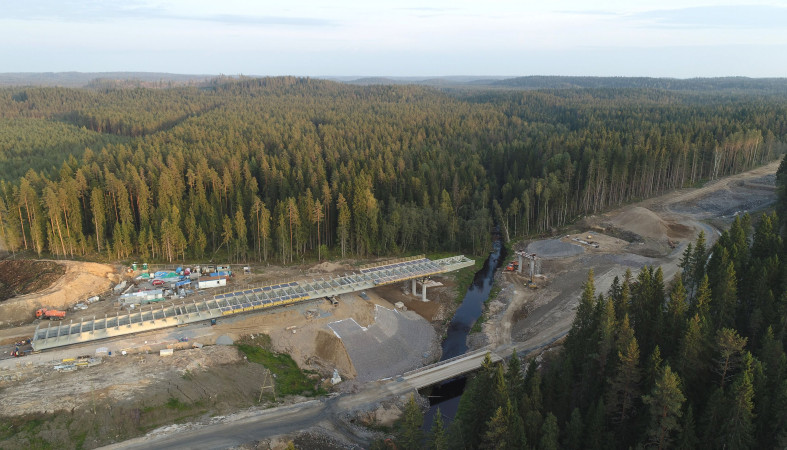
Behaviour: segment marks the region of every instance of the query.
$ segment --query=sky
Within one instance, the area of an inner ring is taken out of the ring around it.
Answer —
[[[86,72],[135,71],[198,74],[332,76],[446,76],[450,75],[497,76],[555,75],[674,77],[679,78],[723,76],[787,77],[787,1],[701,0],[347,0],[280,0],[276,1],[204,0],[0,0],[0,72]]]

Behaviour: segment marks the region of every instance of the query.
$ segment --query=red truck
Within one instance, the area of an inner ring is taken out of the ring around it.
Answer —
[[[44,308],[42,308],[37,310],[35,314],[38,319],[60,320],[64,319],[66,315],[66,311],[55,310]]]

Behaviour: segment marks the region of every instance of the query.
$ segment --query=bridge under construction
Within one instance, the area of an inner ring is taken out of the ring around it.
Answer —
[[[361,267],[360,272],[337,277],[332,276],[303,281],[292,281],[271,285],[263,285],[225,293],[168,306],[153,306],[133,312],[78,322],[50,324],[44,327],[38,324],[31,343],[34,350],[41,350],[203,321],[247,312],[256,311],[370,289],[378,286],[412,280],[414,295],[416,280],[474,265],[473,260],[462,255],[442,259],[432,260],[420,256]],[[426,285],[422,284],[422,295],[425,300]]]

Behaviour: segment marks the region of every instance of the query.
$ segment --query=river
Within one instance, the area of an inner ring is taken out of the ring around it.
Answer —
[[[480,271],[476,273],[474,279],[449,325],[446,338],[443,342],[441,361],[464,354],[467,350],[467,338],[473,325],[479,318],[483,311],[484,304],[488,297],[494,280],[494,273],[500,265],[505,257],[505,251],[500,240],[496,239],[493,243],[493,249]],[[456,413],[461,394],[465,386],[466,376],[457,379],[449,380],[425,390],[429,397],[430,407],[424,418],[424,430],[428,431],[431,427],[438,406],[446,424],[451,421]]]

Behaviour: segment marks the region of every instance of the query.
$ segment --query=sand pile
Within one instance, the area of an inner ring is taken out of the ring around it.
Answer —
[[[626,210],[612,219],[611,223],[616,227],[636,234],[640,236],[657,240],[666,238],[669,231],[669,227],[666,222],[653,212],[643,207],[633,207]]]

